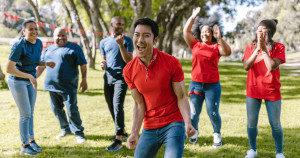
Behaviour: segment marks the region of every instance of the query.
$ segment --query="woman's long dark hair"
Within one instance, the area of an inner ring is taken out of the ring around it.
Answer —
[[[219,16],[216,14],[217,15],[213,15],[207,18],[201,18],[198,16],[195,20],[192,26],[191,32],[193,35],[197,40],[202,42],[201,37],[201,30],[205,25],[209,26],[210,29],[213,35],[213,27],[214,25],[218,25],[221,28],[219,24],[220,24],[219,20]],[[212,41],[210,42],[215,43],[217,43],[217,41],[212,34]]]

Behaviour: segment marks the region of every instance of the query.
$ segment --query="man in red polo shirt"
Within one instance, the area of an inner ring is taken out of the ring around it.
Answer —
[[[185,136],[192,136],[195,132],[195,130],[191,124],[189,103],[185,94],[184,74],[181,66],[179,62],[175,57],[160,51],[152,46],[158,41],[158,26],[154,21],[148,18],[144,18],[137,20],[134,26],[135,29],[133,38],[134,50],[138,56],[126,65],[123,71],[124,77],[130,89],[135,102],[133,123],[131,136],[127,139],[127,146],[130,150],[136,148],[134,156],[139,158],[148,157],[155,157],[162,144],[165,144],[165,153],[164,157],[181,158],[183,155]],[[144,119],[144,127],[140,139],[139,138],[139,132]]]

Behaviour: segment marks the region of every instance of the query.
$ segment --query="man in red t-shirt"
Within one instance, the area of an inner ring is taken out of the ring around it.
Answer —
[[[158,50],[152,46],[158,41],[158,26],[154,21],[148,18],[144,18],[137,20],[134,26],[135,29],[133,38],[134,50],[137,55],[134,59],[125,66],[123,72],[125,80],[130,89],[135,102],[133,123],[131,136],[127,139],[127,147],[133,150],[136,146],[135,157],[141,158],[146,157],[155,157],[162,144],[165,144],[165,157],[181,158],[183,154],[185,135],[192,136],[195,132],[195,130],[191,124],[189,104],[185,94],[184,74],[181,66],[178,60],[174,57]],[[140,139],[139,138],[139,132],[144,119],[144,127]]]

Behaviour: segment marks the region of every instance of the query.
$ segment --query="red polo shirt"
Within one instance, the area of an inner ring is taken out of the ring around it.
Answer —
[[[246,89],[247,91],[247,97],[249,97],[259,99],[263,99],[272,101],[276,101],[281,99],[281,95],[280,90],[281,85],[279,80],[280,76],[279,67],[275,70],[272,72],[268,71],[261,53],[259,53],[252,67],[248,70],[247,81]],[[283,61],[281,62],[285,64],[285,47],[283,44],[275,42],[273,51],[268,51],[269,56],[272,58],[277,58]],[[248,59],[253,53],[255,49],[254,45],[251,43],[246,46],[245,53],[243,59]]]
[[[151,62],[147,67],[143,64],[137,55],[132,61],[128,63],[123,70],[124,78],[130,89],[138,88],[136,89],[143,95],[146,106],[144,120],[144,129],[156,129],[161,128],[173,122],[179,121],[183,121],[181,113],[178,106],[177,98],[173,90],[172,86],[172,82],[180,82],[184,80],[184,74],[181,66],[177,58],[153,48],[153,58]]]
[[[199,42],[196,38],[194,42],[190,47],[192,52],[193,59],[192,60],[192,71],[191,73],[193,82],[194,81],[204,83],[215,83],[219,81],[218,63],[221,56],[218,48],[219,44],[208,44],[201,42]]]

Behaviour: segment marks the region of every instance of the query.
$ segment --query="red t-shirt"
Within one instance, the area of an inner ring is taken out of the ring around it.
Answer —
[[[184,80],[184,74],[181,66],[177,58],[153,48],[153,58],[151,62],[147,67],[143,64],[137,55],[132,61],[128,63],[123,70],[124,78],[130,89],[136,88],[142,94],[144,98],[145,104],[144,129],[156,129],[161,128],[173,122],[179,121],[183,121],[181,113],[178,107],[178,103],[177,98],[173,90],[172,86],[172,82],[180,82]]]
[[[247,81],[246,89],[247,91],[247,97],[249,97],[259,99],[263,99],[272,101],[276,101],[281,99],[281,95],[280,90],[281,85],[279,80],[280,76],[279,68],[278,68],[272,72],[268,71],[261,53],[259,53],[252,67],[248,70]],[[272,58],[277,58],[283,61],[281,62],[285,64],[285,47],[283,44],[275,42],[274,47],[272,51],[268,51],[269,56]],[[255,49],[255,46],[251,43],[246,46],[245,53],[243,59],[248,59],[253,53]]]
[[[190,47],[192,52],[193,59],[192,60],[192,71],[191,73],[193,82],[194,81],[204,83],[215,83],[219,81],[219,78],[218,63],[221,56],[218,48],[219,44],[208,44],[201,42],[199,42],[196,38],[194,42]]]

